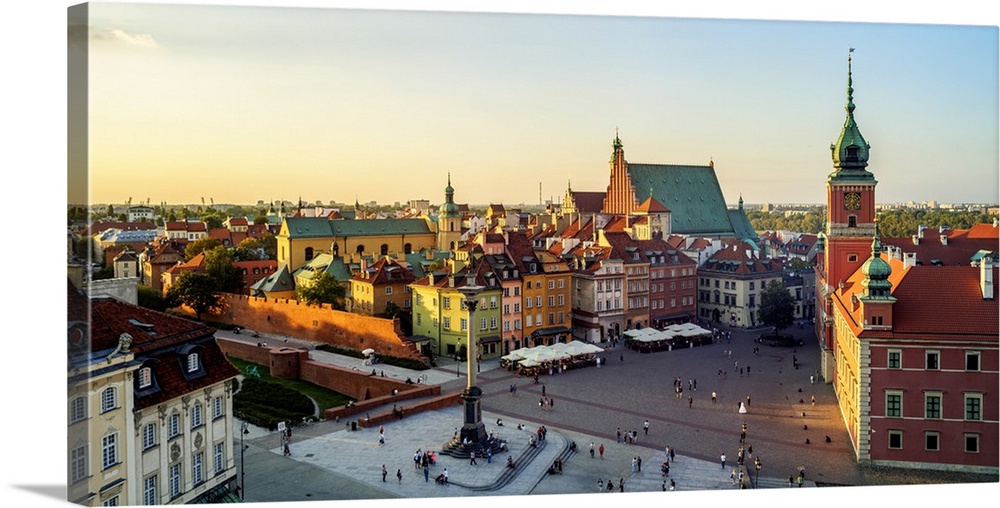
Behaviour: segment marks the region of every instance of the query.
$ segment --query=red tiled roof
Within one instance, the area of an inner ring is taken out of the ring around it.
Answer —
[[[235,217],[229,219],[230,226],[247,226],[249,223],[245,217]]]
[[[156,230],[157,226],[153,223],[148,221],[129,222],[110,221],[93,222],[84,230],[84,235],[88,236],[92,236],[113,228],[125,231]]]
[[[570,191],[575,203],[577,212],[584,213],[600,213],[603,207],[603,201],[606,195],[606,192],[580,191]]]
[[[750,245],[741,241],[737,241],[718,251],[708,259],[699,271],[732,273],[737,274],[761,274],[769,272],[782,272],[782,266],[779,261],[768,258],[760,258]]]
[[[920,264],[929,264],[935,259],[948,266],[969,265],[971,257],[980,250],[1000,251],[1000,230],[991,224],[978,224],[969,229],[963,230],[944,230],[948,244],[942,244],[941,239],[942,232],[934,227],[923,230],[923,238],[918,239],[920,245],[914,245],[912,237],[906,238],[881,238],[882,245],[898,247],[904,253],[915,253]]]
[[[995,341],[1000,333],[997,293],[998,270],[993,268],[994,285],[993,298],[989,300],[984,299],[980,287],[980,268],[968,266],[925,266],[912,266],[891,293],[897,300],[893,307],[893,332],[943,335],[960,334],[991,335]]]
[[[652,195],[637,208],[636,209],[637,212],[652,213],[662,213],[671,212],[668,208],[657,200],[652,196]]]

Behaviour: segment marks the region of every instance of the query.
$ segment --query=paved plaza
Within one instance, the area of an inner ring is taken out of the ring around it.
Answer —
[[[246,501],[269,501],[597,493],[598,481],[625,482],[625,492],[659,492],[672,479],[678,491],[735,489],[730,478],[737,455],[741,425],[747,423],[746,441],[761,460],[760,488],[788,488],[788,476],[805,467],[806,485],[860,485],[863,480],[846,439],[831,387],[816,378],[819,354],[807,327],[790,331],[805,338],[807,346],[791,348],[761,346],[752,341],[760,332],[733,332],[732,340],[694,348],[644,354],[618,347],[605,350],[606,365],[539,377],[539,383],[498,368],[495,361],[484,364],[478,378],[483,392],[483,419],[488,431],[508,440],[515,462],[526,450],[530,434],[543,424],[548,430],[546,445],[532,461],[518,464],[516,477],[500,481],[505,471],[506,453],[470,465],[470,460],[440,457],[425,482],[422,469],[415,469],[411,458],[417,449],[438,451],[462,422],[460,407],[416,414],[385,425],[386,443],[379,447],[376,428],[351,431],[347,422],[324,421],[293,430],[290,457],[283,456],[278,435],[258,428],[246,437]],[[442,385],[443,393],[464,388],[464,364],[448,363],[422,373],[376,364],[379,374],[402,379],[423,376],[422,382]],[[358,359],[311,350],[312,358],[349,368],[369,369]],[[575,441],[578,450],[566,460],[562,474],[548,475],[549,465]],[[676,450],[668,478],[660,474],[666,445]],[[636,444],[618,443],[616,430],[637,432]],[[554,403],[550,411],[538,408],[543,387]],[[433,479],[448,467],[451,486],[437,485]],[[605,448],[604,459],[589,454],[590,442]],[[745,480],[748,487],[758,474],[749,460]],[[681,378],[684,394],[677,399],[671,380]],[[287,346],[312,348],[316,345],[288,338]],[[265,337],[270,346],[285,345],[286,337]],[[747,414],[740,414],[737,407],[750,396]],[[641,471],[633,470],[633,457],[641,457]],[[381,469],[384,463],[389,474],[383,483]],[[517,384],[516,397],[510,394],[509,385]],[[721,454],[727,455],[726,468],[721,467]],[[792,366],[793,354],[799,363],[798,370]]]

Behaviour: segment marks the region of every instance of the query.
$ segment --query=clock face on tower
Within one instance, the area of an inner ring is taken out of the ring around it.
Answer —
[[[845,209],[850,210],[859,210],[861,207],[861,198],[860,193],[856,192],[849,192],[845,194],[844,199],[844,203]]]

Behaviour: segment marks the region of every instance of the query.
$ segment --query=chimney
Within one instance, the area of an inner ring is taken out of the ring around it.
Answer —
[[[940,236],[941,244],[946,246],[948,243],[948,235],[944,234],[941,234]]]
[[[434,285],[435,281],[435,276],[433,272],[429,272],[428,275],[428,284],[430,285]]]
[[[903,262],[904,264],[904,269],[912,267],[916,265],[916,253],[909,252],[904,254]]]
[[[920,235],[913,235],[912,237],[912,241],[914,245],[919,245],[919,243]]]
[[[919,225],[918,228],[918,237],[922,239],[924,235],[924,231],[926,228],[927,227],[923,225]]]
[[[992,300],[994,295],[993,282],[992,253],[982,256],[980,264],[980,283],[983,299]]]

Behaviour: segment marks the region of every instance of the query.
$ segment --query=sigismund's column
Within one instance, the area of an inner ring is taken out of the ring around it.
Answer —
[[[459,289],[465,298],[464,302],[469,313],[467,360],[467,386],[462,395],[464,402],[464,422],[459,436],[460,442],[469,442],[474,445],[484,442],[488,436],[481,415],[481,400],[483,392],[477,385],[477,364],[478,344],[475,332],[475,313],[478,303],[478,295],[485,288],[474,284],[474,280],[470,276],[469,283]]]

